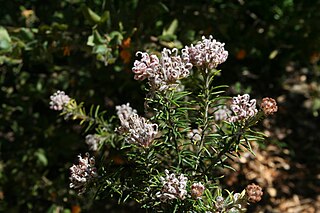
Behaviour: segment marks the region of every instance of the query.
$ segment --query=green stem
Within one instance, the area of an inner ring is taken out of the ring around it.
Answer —
[[[172,114],[171,109],[172,105],[170,100],[173,98],[171,96],[173,95],[174,91],[172,91],[169,93],[169,97],[165,96],[166,98],[165,105],[165,111],[167,112],[168,116],[169,135],[169,139],[172,140],[173,140],[176,152],[178,159],[178,163],[177,168],[179,168],[181,164],[180,150],[179,149],[177,138],[176,138],[174,133],[176,130],[176,126],[173,120],[172,119]]]
[[[205,137],[205,133],[208,127],[209,123],[209,115],[210,97],[210,87],[212,75],[206,68],[205,72],[203,72],[205,83],[203,90],[204,98],[204,105],[203,124],[201,136],[200,144],[197,155],[197,162],[195,167],[195,171],[197,170],[200,163],[200,159],[202,151],[204,145]]]

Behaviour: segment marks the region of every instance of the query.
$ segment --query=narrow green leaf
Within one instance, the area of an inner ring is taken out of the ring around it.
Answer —
[[[96,108],[95,114],[94,117],[97,118],[99,114],[100,105],[99,104]]]

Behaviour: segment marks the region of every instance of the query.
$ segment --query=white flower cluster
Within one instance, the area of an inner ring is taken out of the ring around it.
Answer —
[[[90,134],[88,134],[85,139],[86,144],[89,146],[89,150],[96,151],[98,150],[98,145],[99,147],[100,140],[99,136]]]
[[[210,35],[208,39],[203,36],[202,41],[198,41],[196,45],[191,45],[190,47],[186,46],[182,51],[182,56],[184,57],[188,57],[193,65],[197,67],[204,68],[212,69],[217,67],[221,63],[225,62],[228,56],[228,51],[225,50],[224,47],[225,44],[217,41]]]
[[[70,100],[70,97],[67,95],[66,95],[64,91],[60,91],[58,90],[57,92],[50,96],[50,109],[56,110],[59,111],[63,110],[66,104],[67,105]]]
[[[98,176],[97,173],[95,166],[95,161],[94,157],[89,158],[89,153],[86,153],[84,158],[83,159],[81,155],[78,155],[79,163],[80,164],[74,165],[70,168],[71,174],[70,178],[69,178],[71,182],[70,184],[70,188],[77,190],[79,194],[81,194],[85,192],[86,186],[89,181]]]
[[[200,199],[205,189],[205,186],[200,182],[198,183],[193,183],[191,187],[191,195],[193,198]]]
[[[126,140],[130,143],[134,143],[144,147],[149,147],[149,146],[153,141],[156,137],[158,133],[158,126],[159,125],[150,123],[148,120],[136,114],[136,110],[133,110],[128,104],[124,105],[118,106],[116,108],[118,117],[119,117],[121,124],[121,125],[117,130],[118,132],[123,133],[127,135]]]
[[[141,54],[142,57],[140,61],[136,60],[132,69],[135,74],[135,80],[141,80],[148,79],[150,84],[153,89],[162,91],[167,89],[176,84],[179,79],[185,78],[189,75],[191,68],[192,70],[192,65],[189,61],[189,56],[182,57],[178,54],[178,50],[176,49],[171,50],[164,48],[161,54],[160,60],[156,55],[150,55],[147,53],[137,52],[136,56],[137,55]]]
[[[186,189],[188,178],[181,174],[177,177],[174,173],[169,174],[169,170],[165,170],[166,177],[161,177],[160,180],[162,181],[163,185],[162,190],[155,195],[163,202],[166,202],[170,200],[176,199],[180,199],[182,200],[186,198],[187,193]]]
[[[234,115],[229,117],[228,120],[231,122],[236,122],[241,120],[245,120],[256,115],[258,111],[256,108],[256,101],[255,99],[251,99],[250,101],[250,96],[247,94],[243,94],[245,95],[238,95],[237,97],[233,97],[233,101],[231,107],[232,112],[233,110]]]

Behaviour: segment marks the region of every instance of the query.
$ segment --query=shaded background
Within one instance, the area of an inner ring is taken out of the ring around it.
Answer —
[[[280,109],[275,117],[265,120],[260,127],[269,137],[262,146],[254,145],[257,153],[256,157],[246,154],[234,165],[240,172],[227,174],[224,185],[231,190],[242,190],[248,183],[255,182],[264,188],[263,201],[251,207],[249,212],[320,212],[320,141],[319,121],[320,97],[319,67],[320,53],[320,1],[295,1],[291,0],[249,1],[196,0],[180,1],[122,0],[91,0],[31,1],[13,0],[1,5],[0,10],[0,173],[0,211],[13,212],[77,212],[113,210],[126,212],[126,207],[119,206],[111,199],[91,203],[81,199],[68,189],[68,170],[78,154],[87,151],[83,133],[76,123],[66,122],[49,109],[49,96],[57,90],[62,90],[79,101],[85,101],[86,105],[97,104],[105,107],[111,115],[115,105],[130,102],[132,106],[142,112],[144,94],[142,84],[134,81],[131,71],[136,51],[141,50],[160,51],[164,48],[182,47],[211,34],[218,40],[225,43],[229,54],[228,60],[220,67],[223,71],[217,82],[230,85],[228,94],[250,93],[251,97],[258,99],[267,96],[277,99]]]

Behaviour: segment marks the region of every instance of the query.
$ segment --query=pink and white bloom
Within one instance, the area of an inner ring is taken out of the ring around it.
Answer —
[[[95,166],[95,161],[94,157],[88,158],[90,157],[89,153],[86,153],[85,157],[82,158],[82,156],[78,154],[79,164],[75,165],[74,165],[70,168],[71,174],[70,178],[69,178],[71,182],[70,184],[70,188],[77,190],[79,194],[81,194],[85,192],[87,184],[93,179],[97,177],[98,176],[96,167]]]
[[[54,93],[54,94],[50,96],[50,109],[56,110],[59,111],[63,110],[64,108],[69,102],[71,100],[69,96],[64,93],[66,92],[62,91],[59,91],[58,89],[58,91]]]
[[[171,50],[164,48],[161,54],[160,60],[156,55],[145,53],[139,52],[135,55],[141,55],[141,59],[134,62],[134,66],[132,70],[135,74],[134,78],[137,80],[143,80],[147,78],[152,89],[162,91],[167,89],[177,84],[180,79],[186,78],[189,74],[191,69],[192,69],[192,65],[187,57],[182,57],[178,54],[178,50],[176,49]]]
[[[248,94],[241,95],[236,96],[238,97],[233,97],[233,100],[231,105],[231,109],[234,114],[234,115],[229,117],[228,120],[231,122],[235,122],[243,120],[246,120],[256,115],[258,111],[256,108],[256,101],[255,99],[251,99],[250,101],[250,97],[249,94]]]
[[[133,109],[128,104],[126,105],[116,106],[117,113],[120,120],[121,125],[117,130],[118,132],[123,134],[126,135],[126,141],[145,147],[149,147],[157,136],[158,132],[158,126],[159,125],[150,123],[147,119],[144,118],[139,116],[136,112],[137,111]]]
[[[229,52],[224,49],[224,43],[221,43],[214,39],[212,35],[210,35],[208,39],[204,36],[202,37],[202,41],[198,41],[194,46],[193,43],[190,47],[186,46],[182,51],[182,57],[184,58],[188,58],[193,65],[200,68],[205,69],[211,69],[215,68],[220,64],[226,61]]]
[[[160,192],[157,192],[156,196],[163,202],[167,202],[174,199],[179,199],[184,200],[187,194],[187,190],[186,189],[188,178],[181,174],[177,177],[176,178],[176,174],[172,173],[170,174],[168,170],[165,170],[166,177],[161,177],[160,179],[163,185],[163,186]]]

